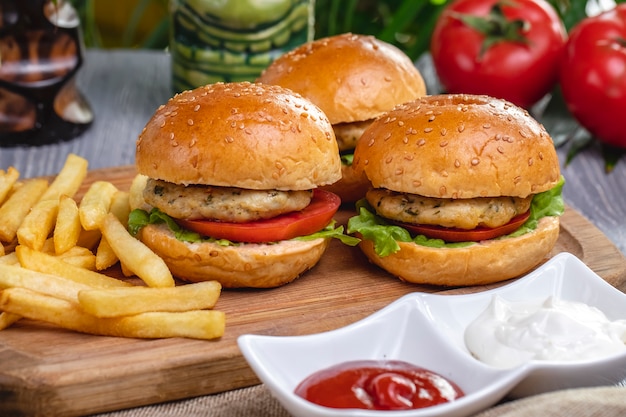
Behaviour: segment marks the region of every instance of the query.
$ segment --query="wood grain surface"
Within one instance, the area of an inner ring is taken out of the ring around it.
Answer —
[[[220,392],[255,384],[259,382],[243,358],[236,344],[237,336],[247,333],[274,335],[300,335],[335,329],[363,318],[405,294],[416,291],[447,293],[473,292],[492,287],[446,288],[406,284],[369,263],[359,250],[334,241],[318,265],[287,286],[268,290],[224,290],[216,307],[227,314],[227,332],[220,340],[208,341],[181,339],[143,340],[93,336],[67,331],[41,323],[23,320],[0,333],[0,415],[59,416],[75,416],[115,410]],[[626,261],[621,253],[596,227],[569,206],[563,217],[560,237],[552,254],[567,251],[577,256],[608,282],[622,290],[626,289]],[[134,175],[133,166],[90,171],[82,191],[94,180],[105,180],[127,190]],[[344,222],[354,213],[344,208],[337,216],[338,222]]]

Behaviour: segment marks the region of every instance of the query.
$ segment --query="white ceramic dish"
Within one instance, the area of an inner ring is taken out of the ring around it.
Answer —
[[[563,253],[554,257],[538,269],[506,286],[478,293],[465,295],[408,294],[368,317],[343,328],[313,335],[282,337],[255,335],[242,335],[238,340],[239,347],[254,372],[288,411],[298,417],[386,416],[403,417],[434,416],[467,416],[493,405],[506,396],[521,397],[560,389],[615,384],[626,378],[626,353],[596,360],[569,362],[532,361],[516,368],[503,370],[488,366],[472,357],[465,346],[463,336],[465,327],[486,308],[495,294],[511,301],[545,298],[549,296],[574,301],[579,301],[599,308],[612,320],[626,317],[626,295],[607,283],[572,254]],[[417,410],[403,411],[340,410],[317,406],[295,395],[293,391],[302,380],[314,372],[342,362],[361,359],[394,359],[403,360],[434,371],[456,382],[465,392],[466,396],[449,403]]]

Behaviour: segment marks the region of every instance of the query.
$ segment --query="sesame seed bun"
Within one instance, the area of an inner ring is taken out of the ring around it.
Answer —
[[[138,237],[165,261],[173,275],[190,282],[196,282],[208,280],[218,280],[224,288],[273,288],[289,283],[318,263],[328,246],[330,240],[321,238],[308,241],[289,240],[270,245],[256,244],[249,244],[238,246],[223,246],[216,243],[190,243],[177,240],[166,225],[147,225],[139,231]]]
[[[439,95],[424,97],[398,106],[372,123],[362,136],[355,150],[353,168],[358,172],[364,173],[374,187],[411,195],[404,203],[423,196],[443,199],[437,215],[442,217],[447,206],[445,198],[466,204],[465,216],[471,215],[472,205],[483,197],[528,197],[551,189],[559,184],[561,177],[558,158],[552,140],[544,128],[523,109],[505,101],[485,96],[461,95]],[[520,236],[481,240],[464,247],[429,247],[410,242],[398,242],[400,250],[385,257],[377,255],[372,241],[363,239],[359,247],[372,262],[404,281],[416,283],[452,286],[478,285],[506,280],[527,272],[547,258],[559,237],[559,216],[548,216],[540,219],[536,229]]]
[[[369,120],[391,109],[396,105],[420,97],[426,93],[425,83],[420,73],[407,55],[394,46],[370,36],[348,33],[312,41],[282,55],[272,62],[258,78],[258,82],[283,86],[297,92],[319,106],[326,114],[332,124]]]
[[[138,172],[151,178],[164,180],[176,184],[196,184],[256,189],[305,190],[336,182],[341,176],[341,164],[333,131],[327,117],[318,107],[290,90],[277,86],[241,82],[237,83],[217,83],[177,94],[155,112],[138,138],[136,146],[136,165]]]
[[[364,172],[374,187],[431,197],[462,198],[511,196],[524,197],[551,189],[558,183],[560,176],[558,157],[552,140],[545,128],[524,110],[506,101],[485,96],[461,95],[436,95],[425,97],[400,105],[377,120],[364,133],[356,147],[353,166],[356,171]]]
[[[257,81],[286,87],[309,99],[323,110],[333,125],[340,150],[352,152],[359,137],[368,124],[381,114],[392,109],[395,105],[409,101],[426,94],[425,83],[420,73],[408,56],[394,46],[370,36],[348,33],[314,40],[279,57],[266,68]],[[351,175],[351,169],[344,169],[346,177],[326,189],[339,195],[344,202],[353,202],[362,197],[369,184],[362,175]]]
[[[363,240],[360,244],[360,248],[370,261],[405,282],[443,286],[464,286],[481,285],[499,282],[523,275],[545,261],[547,256],[555,245],[559,235],[560,222],[558,217],[545,217],[540,220],[536,229],[519,237],[500,240],[495,239],[478,242],[472,246],[457,248],[433,248],[409,242],[398,242],[401,251],[382,257],[375,252],[373,241]]]

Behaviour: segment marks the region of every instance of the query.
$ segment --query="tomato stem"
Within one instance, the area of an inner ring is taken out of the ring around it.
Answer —
[[[531,28],[529,22],[521,19],[508,19],[505,15],[502,9],[503,5],[513,6],[510,2],[502,1],[493,5],[487,16],[478,16],[460,13],[454,13],[452,16],[458,19],[464,24],[480,32],[485,38],[481,46],[480,57],[492,46],[500,42],[516,42],[524,44],[528,44],[528,38],[523,34]]]

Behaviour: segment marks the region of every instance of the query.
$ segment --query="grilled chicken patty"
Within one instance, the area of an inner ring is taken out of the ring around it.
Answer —
[[[349,151],[353,151],[356,146],[358,140],[367,127],[371,124],[372,120],[368,120],[364,121],[360,121],[348,123],[341,123],[333,125],[333,129],[335,134],[338,146],[340,152]]]
[[[529,210],[533,195],[525,198],[511,197],[491,197],[464,199],[449,199],[425,197],[420,195],[400,193],[382,189],[372,189],[366,195],[367,200],[377,213],[384,217],[406,223],[435,225],[468,229],[473,229],[480,226],[493,228],[507,223],[516,216],[524,213]]]
[[[288,212],[300,210],[309,205],[313,194],[312,190],[296,191],[261,190],[251,190],[232,187],[226,187],[191,185],[186,186],[153,179],[149,179],[143,193],[145,202],[175,218],[192,220],[197,219],[208,219],[229,222],[243,222],[270,218]]]

